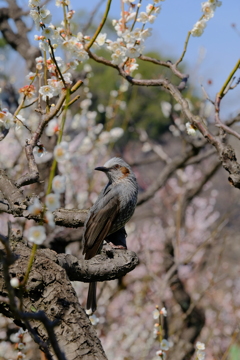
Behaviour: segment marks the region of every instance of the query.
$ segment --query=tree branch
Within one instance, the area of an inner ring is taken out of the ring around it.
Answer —
[[[91,282],[94,281],[107,281],[116,279],[121,277],[125,275],[132,270],[138,265],[139,261],[135,253],[131,251],[121,249],[114,249],[109,245],[105,245],[102,250],[100,254],[96,256],[89,260],[79,260],[74,256],[66,254],[59,254],[57,257],[59,265],[66,270],[68,276],[71,281]]]

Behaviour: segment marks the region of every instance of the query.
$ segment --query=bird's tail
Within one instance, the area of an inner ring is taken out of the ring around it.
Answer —
[[[91,282],[89,285],[88,295],[87,300],[87,306],[86,304],[87,314],[89,311],[89,314],[95,312],[97,308],[97,301],[96,296],[97,282]]]

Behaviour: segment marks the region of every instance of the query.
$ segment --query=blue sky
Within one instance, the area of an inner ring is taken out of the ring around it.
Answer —
[[[202,36],[200,37],[191,37],[189,42],[188,49],[184,59],[184,63],[186,67],[186,72],[190,74],[190,81],[194,86],[199,95],[202,95],[200,84],[204,84],[203,85],[213,100],[236,63],[240,56],[240,0],[222,0],[222,6],[217,9],[214,16],[209,22]],[[179,57],[182,52],[187,33],[193,26],[202,14],[201,9],[201,0],[166,0],[161,3],[162,10],[154,24],[149,25],[153,30],[153,36],[146,41],[146,50],[156,50],[165,57],[173,60]],[[227,94],[222,103],[222,115],[227,118],[230,115],[234,116],[240,112],[240,86]],[[71,8],[75,10],[83,9],[90,14],[99,2],[99,0],[71,0]],[[55,0],[51,0],[47,5],[53,15],[53,23],[59,22],[62,18],[62,14],[61,9],[55,6]],[[121,0],[112,0],[110,12],[110,17],[119,19],[120,15]],[[153,1],[148,0],[142,0],[142,4],[141,11],[145,11],[146,6]],[[97,19],[103,14],[106,4],[106,0],[99,9]],[[21,0],[20,3],[27,7],[28,0]],[[213,84],[208,87],[207,82],[210,78]],[[233,29],[232,24],[236,25],[238,32]],[[29,37],[33,38],[34,30]],[[239,69],[236,76],[240,77]],[[74,22],[78,21],[75,15]]]
[[[200,84],[202,83],[206,88],[211,97],[214,99],[216,93],[221,87],[240,56],[240,0],[223,0],[221,7],[217,8],[215,15],[208,23],[207,27],[201,37],[191,37],[185,57],[184,61],[188,73],[190,73],[191,81],[195,83],[200,92]],[[202,14],[201,9],[201,1],[197,0],[166,0],[161,3],[162,9],[154,24],[149,24],[153,29],[153,36],[149,38],[146,44],[148,50],[156,50],[170,59],[178,58],[182,51],[187,33]],[[234,114],[240,109],[240,86],[229,93],[223,101],[223,112],[225,115]],[[87,4],[85,0],[71,1],[72,8],[77,9],[84,9],[90,12],[99,2],[99,0],[89,0]],[[120,0],[113,0],[110,11],[110,17],[118,19],[120,16]],[[141,11],[145,11],[145,6],[151,2],[143,0],[142,3]],[[99,10],[99,14],[103,13],[106,4],[106,0]],[[233,29],[232,24],[235,24],[239,30],[239,34]],[[207,82],[210,78],[212,81],[212,85],[208,87]],[[240,77],[240,71],[236,74]]]

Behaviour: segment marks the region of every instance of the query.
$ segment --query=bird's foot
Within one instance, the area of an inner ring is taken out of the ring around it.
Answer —
[[[111,242],[108,242],[109,246],[110,244],[112,248],[117,249],[125,249],[125,250],[128,248],[122,245],[116,245]]]

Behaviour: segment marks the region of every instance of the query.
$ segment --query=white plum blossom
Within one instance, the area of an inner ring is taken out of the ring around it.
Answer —
[[[158,328],[156,327],[154,327],[153,334],[154,339],[156,339],[158,336]]]
[[[27,356],[20,351],[17,353],[17,359],[20,360],[25,358]]]
[[[141,33],[141,38],[145,40],[146,38],[151,36],[152,34],[152,28],[150,28],[143,30]]]
[[[96,325],[99,323],[99,318],[96,318],[98,317],[94,314],[89,316],[89,319],[94,327]]]
[[[52,40],[55,34],[54,30],[50,27],[45,27],[42,31],[42,36],[44,36],[46,38],[51,40],[51,38]]]
[[[81,61],[85,61],[88,60],[89,57],[87,52],[83,49],[76,49],[73,53],[74,56],[76,56],[77,60]]]
[[[72,37],[63,42],[63,48],[64,48],[74,57],[78,60],[80,61],[84,61],[88,59],[89,58],[88,54],[84,49],[84,47],[82,43],[78,41],[78,38]]]
[[[126,56],[132,58],[136,58],[140,56],[142,52],[142,45],[141,47],[136,45],[133,48],[132,44],[127,44]]]
[[[152,145],[148,142],[144,142],[143,146],[142,147],[142,152],[148,152],[152,150]]]
[[[165,307],[163,307],[162,309],[161,307],[160,314],[162,315],[166,317],[167,317],[167,311]]]
[[[80,106],[82,110],[83,108],[83,110],[88,108],[92,103],[92,100],[88,99],[83,99],[85,100],[81,101]]]
[[[40,50],[48,52],[47,51],[49,50],[49,46],[47,42],[41,41],[40,40],[39,45]]]
[[[200,350],[197,350],[196,355],[196,359],[199,360],[205,360],[205,352]]]
[[[50,10],[48,9],[44,6],[43,5],[40,9],[39,13],[40,17],[40,18],[45,24],[49,24],[51,22],[52,16]]]
[[[123,51],[119,49],[118,49],[111,55],[112,61],[112,63],[115,65],[119,65],[126,59],[125,54],[126,56],[125,49],[123,50],[125,51]]]
[[[56,89],[53,89],[55,88],[49,85],[44,85],[46,86],[41,86],[39,90],[39,92],[42,96],[42,98],[45,102],[48,96],[48,98],[52,98],[54,95],[55,97]]]
[[[158,308],[157,308],[152,312],[153,318],[154,319],[156,320],[159,319],[159,317],[160,313]]]
[[[37,145],[34,149],[33,153],[39,158],[42,158],[45,154],[46,156],[47,152],[45,148],[44,149],[43,145]]]
[[[43,24],[48,24],[51,22],[52,16],[50,10],[49,10],[44,6],[43,6],[39,8],[39,10],[34,9],[30,10],[30,15],[33,19],[35,23],[37,30],[40,30],[40,22],[45,23]],[[29,6],[33,8],[35,7],[31,5],[29,1]]]
[[[85,64],[83,68],[84,71],[87,72],[87,73],[92,71],[92,69],[91,65],[87,64]]]
[[[156,19],[156,16],[154,15],[149,15],[149,20],[148,20],[152,25]]]
[[[214,16],[214,9],[209,2],[205,2],[201,4],[202,6],[202,10],[204,14],[204,18],[208,20]]]
[[[36,63],[36,69],[38,70],[42,70],[43,66],[43,58],[42,57],[38,57],[35,59]]]
[[[69,62],[68,61],[68,65],[70,69],[75,70],[76,70],[76,69],[79,64],[77,60],[73,60]]]
[[[30,10],[30,15],[36,23],[38,21],[40,20],[40,16],[38,11],[36,10]],[[40,26],[39,27],[40,29]]]
[[[68,159],[69,155],[68,150],[68,143],[63,141],[54,148],[54,155],[55,159],[59,162],[63,162]]]
[[[16,130],[17,130],[21,129],[23,125],[26,121],[26,120],[22,115],[18,114],[16,117]]]
[[[31,82],[33,81],[36,76],[36,73],[30,72],[27,76],[26,74],[26,79]]]
[[[77,40],[81,42],[84,40],[84,36],[83,36],[82,32],[78,32],[77,35]]]
[[[166,353],[161,350],[158,350],[156,353],[156,355],[160,357],[160,358],[164,360],[166,357]]]
[[[125,17],[125,21],[126,23],[134,19],[135,19],[136,15],[136,12],[130,12],[132,13],[127,13],[129,14]]]
[[[45,199],[45,203],[47,207],[48,210],[50,211],[54,211],[60,207],[60,201],[59,194],[58,194],[51,193],[47,195]]]
[[[125,81],[120,85],[119,90],[121,92],[126,92],[127,91],[129,87],[129,83],[126,81]]]
[[[86,136],[83,140],[81,146],[80,145],[79,152],[82,154],[86,154],[93,148],[93,144],[90,138],[91,137]]]
[[[10,282],[11,286],[14,288],[18,288],[20,284],[20,282],[18,278],[16,277],[15,277],[11,279]]]
[[[60,56],[56,56],[55,59],[58,65],[58,66],[60,69],[64,67],[65,66],[65,62],[64,61]]]
[[[97,107],[98,112],[101,113],[105,112],[105,108],[103,104],[98,104]]]
[[[59,121],[55,118],[50,121],[45,129],[46,135],[50,137],[53,136],[53,135],[58,133],[60,128],[58,122]]]
[[[9,129],[15,125],[14,117],[13,116],[8,110],[8,109],[3,108],[0,112],[0,123],[7,129]]]
[[[29,241],[37,245],[41,245],[44,241],[46,238],[45,228],[42,226],[33,226],[28,230],[28,234],[27,237]]]
[[[37,215],[41,214],[42,210],[42,206],[38,198],[34,198],[33,204],[31,204],[28,208],[29,213],[33,215]]]
[[[159,6],[157,7],[151,4],[148,4],[146,8],[146,12],[148,15],[153,14],[159,14],[161,9],[161,7]]]
[[[122,110],[126,110],[127,104],[125,101],[120,101],[119,104],[119,108]]]
[[[97,37],[96,39],[96,43],[100,46],[104,45],[105,44],[105,40],[106,40],[107,35],[105,32],[104,34],[100,33]]]
[[[162,340],[160,345],[162,350],[164,351],[168,351],[169,349],[169,342],[165,339]]]
[[[118,91],[116,90],[111,90],[110,92],[110,96],[115,97],[119,96],[118,95]]]
[[[62,176],[59,175],[55,176],[52,182],[52,187],[54,192],[57,193],[63,193],[65,192],[66,184],[66,180],[65,176]]]
[[[196,345],[196,349],[199,350],[205,350],[205,344],[200,342],[201,341],[197,341]]]
[[[70,0],[56,0],[55,5],[58,7],[62,7],[63,5],[68,6],[70,5]]]
[[[142,22],[144,24],[148,22],[149,18],[148,14],[145,12],[141,12],[139,15],[139,17],[137,19],[138,22]]]
[[[188,121],[186,124],[186,130],[189,136],[190,135],[196,135],[196,130]]]
[[[42,56],[35,58],[36,63],[43,63],[44,60]]]
[[[103,144],[108,144],[110,140],[110,133],[108,131],[104,131],[100,134],[99,139],[100,143]]]
[[[46,211],[45,216],[45,221],[49,226],[54,227],[55,227],[54,216],[52,212],[50,211]]]
[[[123,136],[124,132],[124,130],[123,129],[119,127],[114,127],[116,128],[112,128],[109,133],[110,135],[110,141],[114,142],[115,141],[119,139],[119,138]]]
[[[58,80],[54,78],[52,78],[47,80],[49,86],[50,86],[54,89],[53,93],[55,97],[56,96],[59,95],[64,87],[64,85],[62,81],[63,80]]]
[[[207,24],[207,21],[211,19],[214,15],[216,8],[222,5],[222,2],[217,0],[209,0],[205,2],[204,2],[201,4],[202,8],[202,12],[204,13],[203,17],[196,23],[191,31],[192,36],[198,37],[202,35],[205,28]]]
[[[41,0],[29,0],[28,6],[32,8],[35,7],[42,5],[41,4]]]
[[[99,134],[100,134],[103,128],[103,124],[101,123],[97,124],[96,126],[94,126],[93,130],[94,134],[98,135]]]
[[[216,9],[216,8],[221,6],[222,4],[222,2],[217,0],[211,0],[204,2],[201,4],[202,8],[202,12],[204,13],[204,18],[208,20],[214,16],[214,12]]]
[[[72,84],[72,79],[71,81],[72,74],[70,73],[64,73],[63,76],[64,79],[67,84]]]
[[[153,23],[155,21],[156,17],[157,16],[150,14],[149,16],[146,12],[142,12],[139,14],[139,18],[138,16],[137,21],[142,23],[145,24],[148,22]]]
[[[170,116],[171,112],[172,106],[169,102],[163,101],[161,101],[160,106],[161,104],[161,109],[164,116],[164,117],[168,118]]]
[[[197,22],[194,26],[192,30],[191,31],[192,36],[197,37],[201,36],[202,35],[205,28],[207,24],[206,20],[205,19],[201,19],[203,20],[197,21]]]

